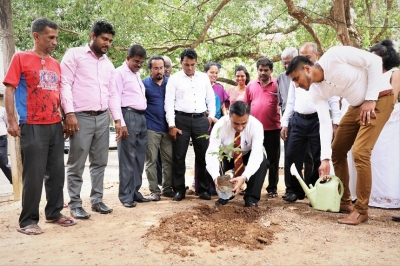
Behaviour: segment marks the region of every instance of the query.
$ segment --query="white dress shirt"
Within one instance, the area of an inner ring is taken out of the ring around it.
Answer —
[[[333,96],[339,96],[345,98],[351,106],[359,106],[366,100],[377,100],[380,91],[383,91],[391,88],[390,84],[384,83],[382,79],[382,61],[381,57],[363,50],[348,46],[337,46],[329,49],[320,59],[318,63],[322,68],[324,72],[324,80],[318,83],[314,83],[310,88],[318,115],[320,123],[321,155],[321,160],[327,159],[331,159],[331,153],[332,129],[327,99]]]
[[[0,136],[8,135],[7,134],[7,128],[8,124],[6,112],[4,107],[2,106],[0,106]]]
[[[243,173],[244,177],[245,175],[248,181],[250,177],[255,174],[263,160],[263,144],[264,134],[263,125],[254,117],[250,115],[246,127],[241,133],[241,150],[243,155],[246,155],[250,150],[251,152],[250,157]],[[209,139],[210,141],[206,154],[206,168],[214,180],[220,175],[219,170],[219,164],[218,155],[211,153],[219,152],[219,146],[226,147],[233,143],[236,131],[231,124],[230,115],[225,115],[214,125]],[[233,151],[226,151],[226,154]],[[230,169],[224,169],[225,172]],[[233,153],[232,155],[232,161],[233,159]]]
[[[294,112],[297,112],[301,114],[311,114],[317,112],[317,110],[313,101],[313,96],[310,92],[305,90],[301,88],[296,88],[292,81],[289,87],[288,98],[285,112],[281,120],[282,127],[287,127]],[[328,103],[332,113],[332,120],[333,124],[339,124],[341,117],[341,113],[339,105],[339,101],[340,97],[336,96],[333,96],[328,99]]]
[[[181,70],[170,77],[166,86],[165,105],[166,119],[170,127],[175,125],[175,110],[187,113],[202,113],[208,110],[209,112],[209,117],[214,118],[216,110],[215,103],[215,95],[210,82],[209,77],[205,73],[196,71],[192,77],[186,75],[183,70]]]

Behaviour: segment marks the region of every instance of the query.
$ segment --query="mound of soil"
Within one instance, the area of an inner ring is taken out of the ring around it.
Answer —
[[[164,241],[168,243],[167,247],[164,249],[164,253],[174,253],[185,257],[194,254],[183,247],[191,247],[197,242],[205,241],[210,243],[211,252],[216,252],[217,247],[221,250],[227,247],[238,246],[251,250],[258,249],[263,249],[266,245],[270,245],[274,239],[274,232],[261,223],[260,218],[268,212],[268,208],[248,208],[236,206],[218,206],[218,207],[201,204],[190,210],[177,213],[169,217],[162,218],[159,226],[152,226],[144,236],[154,240]]]

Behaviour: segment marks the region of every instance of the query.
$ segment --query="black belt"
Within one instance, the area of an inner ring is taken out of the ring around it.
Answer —
[[[187,113],[175,110],[175,114],[177,114],[187,116],[194,118],[196,118],[200,117],[205,116],[205,112],[199,113]]]
[[[303,114],[296,112],[295,111],[295,115],[296,115],[305,119],[311,119],[317,117],[318,117],[318,113],[317,112],[309,114]]]
[[[2,135],[4,136],[0,136],[0,140],[6,140],[7,139],[7,135]]]
[[[78,113],[82,113],[87,114],[91,116],[96,116],[104,113],[107,112],[107,108],[106,110],[100,111],[82,111]]]
[[[129,107],[120,107],[125,110],[134,112],[142,115],[145,114],[145,110],[139,110]]]

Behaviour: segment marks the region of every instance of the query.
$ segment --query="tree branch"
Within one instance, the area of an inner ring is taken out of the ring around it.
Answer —
[[[322,45],[320,40],[313,28],[309,25],[312,20],[302,9],[297,8],[292,0],[284,0],[288,8],[288,13],[294,18],[299,21],[299,23],[305,27],[305,28],[310,34],[314,40],[319,50],[319,51],[323,51]]]
[[[61,31],[74,34],[77,35],[79,35],[79,33],[71,30],[66,29],[59,27],[58,26],[58,30]]]
[[[191,48],[193,49],[197,47],[200,43],[204,41],[204,40],[209,28],[211,25],[214,19],[218,14],[221,9],[231,1],[232,0],[222,0],[221,2],[213,12],[207,20],[201,33],[199,38],[193,44],[192,42]]]
[[[382,36],[387,30],[387,26],[388,26],[390,10],[392,9],[393,0],[387,0],[386,17],[383,26],[377,35],[374,37],[372,42],[371,43],[371,44],[375,44],[379,42]]]
[[[168,7],[182,12],[186,13],[189,11],[179,8],[181,7],[177,8],[175,7],[167,4],[163,2],[161,2],[161,4]]]

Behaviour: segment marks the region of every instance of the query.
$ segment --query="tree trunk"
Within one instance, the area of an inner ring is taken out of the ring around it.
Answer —
[[[361,46],[361,39],[358,32],[354,26],[353,23],[350,12],[351,5],[350,4],[350,0],[332,0],[331,16],[334,22],[334,27],[336,31],[337,36],[341,43],[344,45],[352,46],[360,48]]]
[[[12,57],[15,52],[15,46],[13,28],[12,17],[11,0],[0,0],[0,28],[1,46],[3,54],[3,62],[4,72],[6,73]],[[8,140],[9,154],[10,152],[12,171],[13,188],[14,196],[14,200],[21,200],[22,184],[22,163],[20,149],[20,139],[9,136]],[[17,114],[16,110],[14,114]]]

